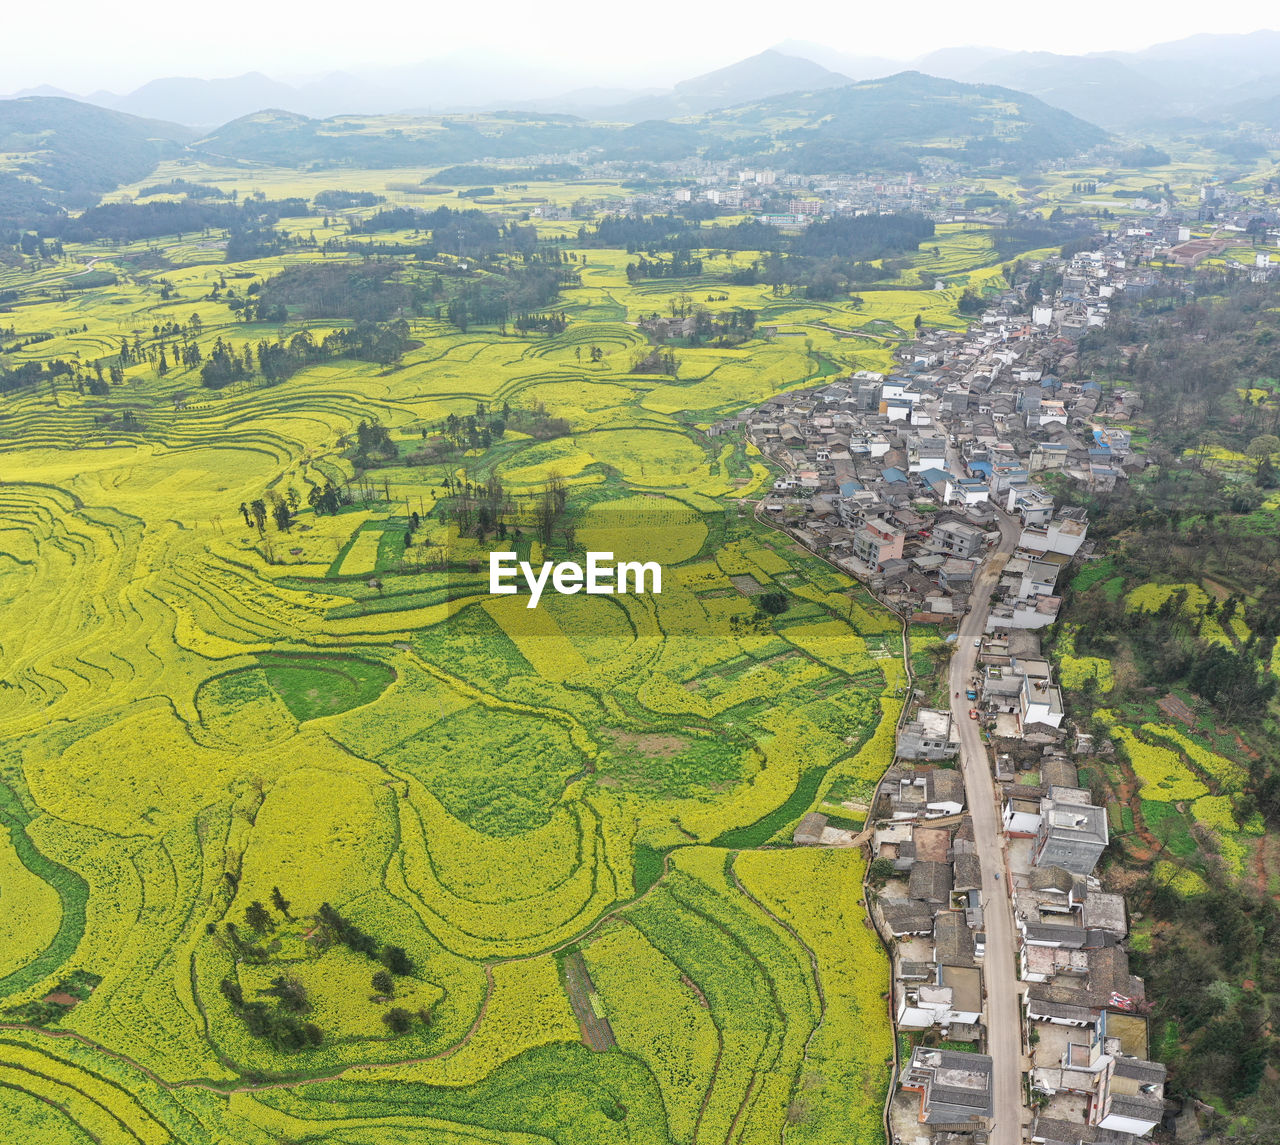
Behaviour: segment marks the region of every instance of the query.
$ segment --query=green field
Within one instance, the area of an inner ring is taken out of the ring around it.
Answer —
[[[317,257],[299,251],[228,265],[219,234],[67,249],[65,258],[0,269],[0,288],[19,292],[9,323],[12,361],[119,364],[123,376],[98,397],[64,375],[6,395],[0,408],[0,760],[0,900],[24,906],[0,912],[0,1116],[48,1142],[582,1142],[778,1141],[877,1141],[892,1044],[882,1001],[888,962],[863,920],[860,856],[763,848],[833,788],[866,795],[888,763],[905,684],[898,622],[846,577],[754,521],[751,500],[773,477],[753,449],[698,428],[779,392],[847,368],[880,367],[915,316],[951,325],[962,284],[819,303],[724,282],[731,260],[709,257],[700,279],[628,283],[625,251],[587,250],[580,286],[564,291],[565,331],[527,336],[413,316],[411,349],[391,367],[340,357],[270,385],[261,377],[207,390],[194,366],[156,367],[164,323],[199,319],[199,345],[223,338],[240,355],[279,329],[239,321],[212,289],[222,276],[241,287]],[[466,536],[440,512],[462,484],[502,483],[522,558],[542,553],[530,516],[549,480],[563,481],[578,546],[664,563],[661,596],[545,596],[539,609],[488,593],[485,564],[500,538]],[[645,337],[634,322],[686,292],[759,311],[761,334],[736,348],[681,347],[675,376],[630,372]],[[252,193],[308,195],[335,184],[335,174],[184,165],[159,170]],[[424,459],[414,449],[478,405],[511,409],[510,428],[490,445]],[[594,983],[593,1014],[611,1026],[616,1049],[588,1049],[566,993],[564,957],[577,950]],[[991,276],[988,238],[960,229],[940,237],[943,274]],[[385,425],[399,457],[359,473],[350,448],[361,422]],[[251,526],[240,507],[275,492],[299,502],[290,531]],[[343,186],[378,191],[432,172],[342,172]],[[769,617],[730,577],[784,590],[788,611]],[[306,496],[330,482],[354,495],[337,513],[317,513]],[[348,216],[280,223],[322,237],[346,233]],[[567,421],[570,431],[540,440],[533,411]],[[537,188],[557,204],[585,194],[577,184]],[[122,338],[144,347],[133,362],[116,358]],[[290,321],[321,336],[342,321]]]

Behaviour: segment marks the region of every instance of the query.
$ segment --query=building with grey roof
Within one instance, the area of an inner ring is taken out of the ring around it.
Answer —
[[[955,814],[962,810],[965,804],[965,795],[963,778],[958,771],[945,769],[934,769],[926,775],[926,805],[931,812],[942,814]]]
[[[1052,787],[1049,795],[1041,800],[1041,818],[1032,851],[1032,861],[1037,867],[1057,866],[1079,875],[1091,874],[1109,841],[1105,809],[1092,806],[1087,793],[1080,795],[1068,788]]]
[[[935,906],[948,905],[953,884],[952,866],[948,862],[918,861],[912,865],[909,882],[909,897],[913,900],[920,901]]]
[[[933,921],[933,929],[936,961],[941,965],[946,965],[970,968],[976,966],[974,933],[968,927],[963,913],[954,911],[943,911],[938,913]]]
[[[902,1074],[901,1088],[920,1094],[919,1123],[935,1125],[939,1124],[952,1125],[983,1122],[993,1117],[992,1078],[992,1058],[986,1055],[916,1046],[913,1050],[910,1060]]]
[[[823,833],[828,823],[827,817],[819,813],[812,812],[805,815],[793,833],[793,842],[798,845],[820,845]]]
[[[881,902],[880,911],[891,934],[897,937],[912,935],[929,935],[934,930],[933,907],[921,902],[901,899],[886,899]]]
[[[1089,1120],[1104,1129],[1139,1135],[1149,1133],[1163,1118],[1166,1068],[1163,1064],[1117,1055],[1103,1071]]]
[[[958,853],[955,858],[953,866],[953,889],[960,891],[967,891],[981,889],[981,874],[980,861],[976,855],[971,853]]]
[[[1041,765],[1041,783],[1046,788],[1057,786],[1075,788],[1078,783],[1078,770],[1075,765],[1064,759],[1058,758],[1050,758],[1043,761]]]
[[[1125,900],[1122,895],[1089,890],[1084,899],[1082,909],[1082,922],[1087,929],[1103,931],[1118,939],[1123,939],[1127,934],[1127,917]]]
[[[914,719],[905,724],[897,737],[897,756],[902,759],[935,761],[954,757],[959,751],[959,742],[953,731],[951,714],[946,711],[920,708]]]
[[[1135,1139],[1132,1134],[1115,1132],[1094,1126],[1038,1115],[1033,1122],[1030,1141],[1037,1145],[1134,1145]]]

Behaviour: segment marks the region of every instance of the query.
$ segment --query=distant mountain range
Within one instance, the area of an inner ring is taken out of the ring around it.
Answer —
[[[989,85],[971,85],[910,72],[872,81],[830,87],[833,74],[822,68],[815,77],[829,85],[815,91],[787,92],[674,120],[647,119],[631,125],[549,113],[507,111],[474,117],[342,117],[320,120],[281,111],[257,112],[226,124],[191,145],[194,151],[216,158],[297,164],[327,162],[376,166],[465,164],[489,156],[498,158],[599,148],[607,158],[643,161],[677,160],[695,155],[809,171],[905,170],[926,154],[981,163],[1023,163],[1068,156],[1108,140],[1105,131],[1028,95]],[[682,89],[680,111],[727,96],[712,93],[732,91],[743,72],[728,68],[705,86]]]
[[[372,72],[338,72],[295,86],[256,72],[224,79],[163,77],[123,95],[100,91],[80,96],[46,85],[17,95],[65,96],[147,118],[159,117],[206,129],[268,107],[322,119],[336,115],[499,110],[557,111],[620,122],[679,118],[792,91],[816,90],[912,70],[960,82],[993,83],[1032,95],[1051,105],[1114,130],[1177,117],[1229,121],[1238,110],[1280,94],[1280,32],[1261,31],[1245,35],[1200,35],[1134,52],[1105,52],[1082,55],[1013,51],[977,46],[949,48],[907,61],[848,54],[812,41],[789,40],[755,56],[663,89],[585,88],[557,92],[555,78],[529,65],[456,56]]]
[[[683,119],[647,119],[635,124],[536,111],[511,111],[460,116],[370,115],[317,118],[281,110],[254,110],[194,139],[191,129],[52,95],[0,100],[0,146],[11,165],[0,173],[0,218],[27,227],[61,209],[87,206],[118,185],[144,179],[163,158],[186,155],[221,161],[247,161],[282,165],[457,166],[456,178],[482,184],[491,169],[477,166],[481,160],[596,149],[605,157],[643,162],[702,157],[809,172],[912,169],[927,154],[978,163],[1017,164],[1068,156],[1109,139],[1100,128],[1024,94],[989,85],[971,85],[910,72],[852,84],[819,65],[764,56],[682,86],[650,107],[683,112]],[[805,82],[818,90],[784,92],[695,114],[690,111],[764,86],[784,70],[789,82]]]
[[[665,88],[634,89],[599,87],[559,90],[557,77],[526,63],[455,56],[370,72],[338,72],[295,86],[256,72],[226,79],[162,78],[122,95],[99,91],[81,97],[47,86],[16,94],[65,96],[147,118],[161,118],[207,129],[260,110],[277,109],[318,119],[347,114],[515,110],[567,113],[625,123],[682,118],[790,92],[823,90],[910,70],[960,82],[995,84],[1032,95],[1050,105],[1107,128],[1122,130],[1179,117],[1226,124],[1243,111],[1273,116],[1263,104],[1280,93],[1280,32],[1261,31],[1245,35],[1200,35],[1134,52],[1102,52],[1083,55],[1015,51],[973,46],[944,49],[910,61],[851,55],[811,41],[789,40],[752,57]]]
[[[695,156],[807,172],[909,169],[929,154],[980,164],[1024,164],[1065,157],[1114,140],[1104,127],[1137,133],[1143,123],[1162,123],[1195,130],[1224,153],[1243,160],[1259,152],[1258,130],[1280,130],[1280,31],[1241,36],[1200,36],[1135,52],[1078,56],[964,47],[930,54],[917,69],[876,76],[892,61],[848,55],[796,41],[658,91],[588,88],[557,97],[545,90],[521,102],[459,114],[406,102],[448,86],[456,100],[498,92],[531,91],[532,78],[516,69],[491,86],[488,74],[455,61],[388,70],[374,80],[342,73],[294,87],[258,73],[222,80],[160,78],[123,97],[99,93],[79,102],[47,87],[23,98],[0,99],[0,213],[12,220],[90,204],[104,191],[145,177],[164,156],[195,154],[219,160],[373,166],[461,166],[460,178],[484,160],[595,149],[609,158],[654,162]],[[174,122],[210,124],[200,132]]]
[[[1245,35],[1200,35],[1138,51],[1064,55],[1047,52],[993,52],[984,58],[940,53],[917,64],[923,71],[966,82],[993,82],[1032,94],[1046,102],[1113,129],[1134,128],[1181,116],[1211,122],[1235,120],[1238,107],[1248,101],[1280,93],[1280,32],[1260,31]]]

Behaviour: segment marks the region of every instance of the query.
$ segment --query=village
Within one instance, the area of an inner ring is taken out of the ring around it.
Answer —
[[[997,299],[964,331],[923,330],[897,353],[901,369],[889,376],[862,371],[814,389],[787,393],[710,430],[741,433],[783,471],[758,514],[869,586],[905,619],[953,627],[952,696],[916,688],[897,730],[895,762],[879,784],[860,841],[870,849],[869,909],[892,959],[892,1011],[899,1047],[896,1082],[886,1109],[886,1129],[894,1145],[962,1145],[1022,1141],[1048,1145],[1129,1145],[1166,1122],[1165,1066],[1151,1060],[1143,982],[1129,970],[1125,900],[1103,890],[1095,871],[1109,841],[1107,815],[1078,780],[1077,762],[1110,747],[1071,727],[1040,640],[1062,604],[1058,592],[1069,565],[1091,558],[1087,515],[1046,490],[1049,475],[1064,475],[1085,489],[1108,489],[1144,467],[1126,426],[1142,406],[1136,393],[1075,380],[1081,332],[1105,322],[1118,292],[1145,289],[1149,270],[1135,270],[1132,246],[1151,243],[1139,234],[1058,261],[1062,284],[1052,299],[1031,303],[1014,290]],[[856,841],[813,812],[794,833],[798,845],[848,844]],[[1002,1068],[1019,1073],[1019,1087],[1000,1116],[994,1080]],[[987,1002],[998,990],[1017,1000],[1006,1021],[993,1021]]]
[[[530,214],[545,221],[585,220],[606,213],[692,212],[696,208],[713,213],[749,213],[756,221],[793,234],[823,219],[864,214],[918,213],[936,224],[962,224],[999,229],[1021,222],[1040,223],[1040,213],[1023,209],[973,180],[958,163],[938,157],[922,156],[919,170],[892,174],[804,174],[769,168],[738,168],[704,159],[686,158],[651,165],[664,186],[608,199],[586,195],[568,205],[543,200],[530,207]],[[1140,190],[1109,186],[1106,178],[1076,185],[1081,208],[1094,208],[1111,233],[1110,256],[1128,255],[1132,267],[1124,286],[1130,290],[1157,281],[1151,266],[1133,271],[1134,258],[1158,265],[1194,267],[1206,258],[1247,241],[1258,244],[1251,262],[1228,264],[1258,276],[1276,274],[1280,261],[1272,264],[1270,252],[1280,245],[1280,197],[1270,188],[1248,194],[1206,177],[1191,200],[1179,200],[1158,181]],[[635,173],[629,161],[604,159],[596,150],[528,156],[529,163],[574,164],[583,182],[627,180]],[[1114,148],[1102,147],[1090,158],[1102,167],[1124,167]]]

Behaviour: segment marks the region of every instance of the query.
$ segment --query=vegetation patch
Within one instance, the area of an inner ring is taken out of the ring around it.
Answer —
[[[372,702],[396,679],[394,670],[376,661],[347,656],[322,656],[296,657],[273,655],[259,659],[266,679],[299,722],[327,715],[335,715]]]

